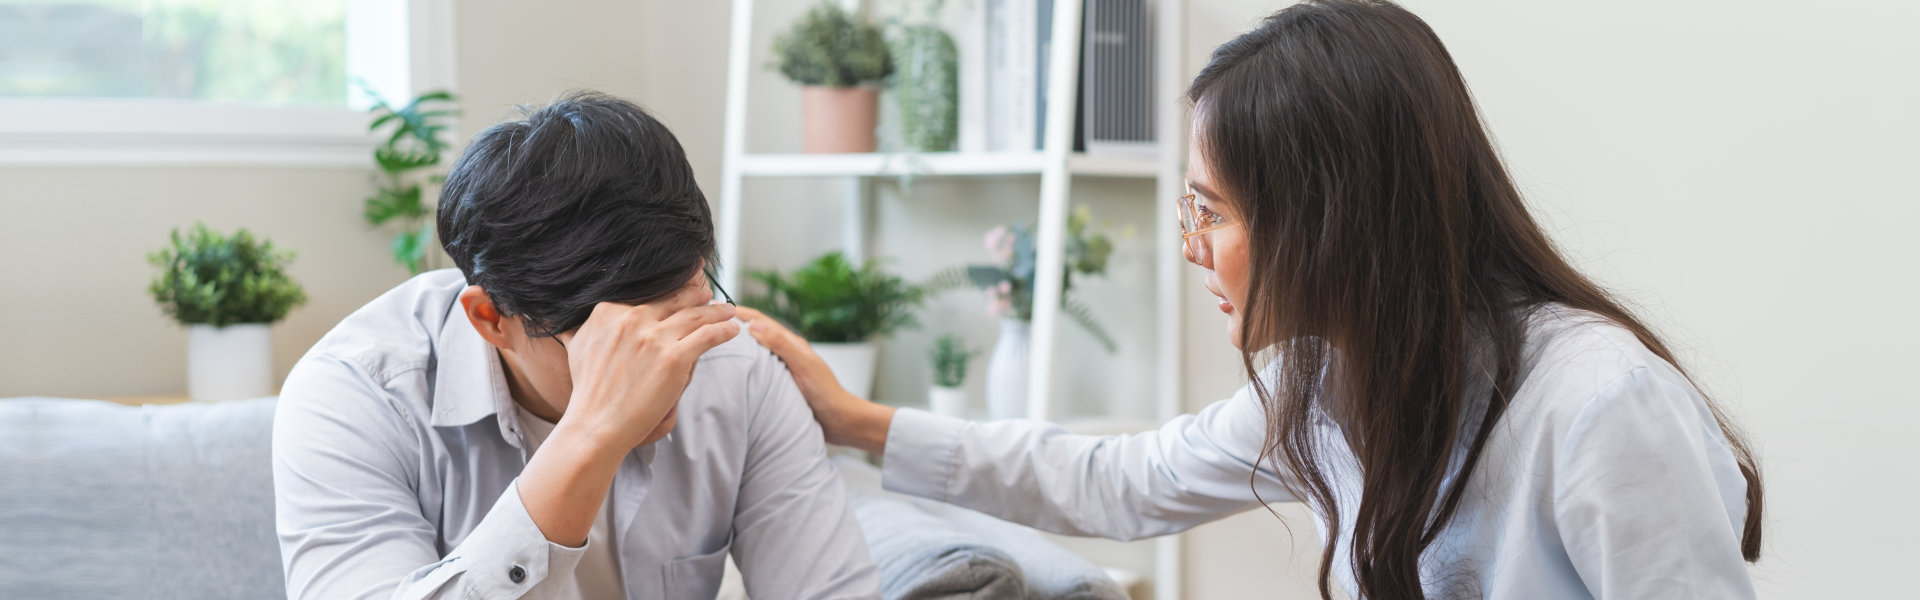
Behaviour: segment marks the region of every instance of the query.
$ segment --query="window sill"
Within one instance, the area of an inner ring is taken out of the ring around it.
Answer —
[[[223,105],[211,103],[150,100],[21,100],[0,100],[0,166],[43,165],[187,166],[210,165],[256,165],[371,168],[371,152],[378,141],[366,130],[371,118],[367,113],[341,108],[285,108]]]

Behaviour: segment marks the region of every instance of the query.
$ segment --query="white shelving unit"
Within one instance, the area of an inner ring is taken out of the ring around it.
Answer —
[[[1156,182],[1155,198],[1171,199],[1183,193],[1186,134],[1180,101],[1184,80],[1184,0],[1153,0],[1157,158],[1141,158],[1089,155],[1071,152],[1075,112],[1074,102],[1048,102],[1042,149],[1037,152],[997,153],[840,154],[749,154],[746,149],[748,78],[752,64],[754,0],[733,0],[718,227],[721,263],[729,268],[740,263],[741,247],[742,191],[747,177],[801,177],[844,178],[852,183],[844,200],[844,251],[851,260],[861,261],[868,255],[868,208],[873,177],[1040,177],[1036,228],[1037,270],[1030,357],[1029,418],[1049,420],[1053,404],[1051,386],[1061,302],[1069,190],[1074,177],[1131,178]],[[1158,213],[1148,242],[1156,244],[1156,360],[1155,419],[1161,423],[1183,413],[1180,401],[1182,385],[1181,249],[1172,233],[1178,227],[1171,203]],[[1055,0],[1049,74],[1077,73],[1081,43],[1083,0]],[[1181,536],[1156,539],[1152,582],[1155,600],[1177,600],[1182,596]],[[1075,78],[1055,76],[1047,81],[1049,98],[1078,98]],[[739,284],[738,270],[727,268],[721,282],[730,289]]]

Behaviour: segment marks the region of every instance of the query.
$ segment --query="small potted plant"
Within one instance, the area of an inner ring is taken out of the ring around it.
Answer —
[[[188,368],[188,392],[194,401],[220,401],[273,395],[270,326],[307,301],[303,289],[284,272],[285,265],[292,260],[292,253],[276,252],[270,241],[257,239],[243,228],[230,236],[210,231],[201,223],[187,233],[174,229],[169,246],[147,257],[160,271],[148,288],[163,312],[189,329]]]
[[[877,356],[873,339],[918,324],[913,311],[923,300],[925,291],[887,272],[872,260],[857,268],[838,252],[831,252],[786,275],[771,271],[752,271],[748,276],[766,287],[765,293],[743,297],[740,303],[780,320],[809,342],[847,389],[863,398],[871,394]]]
[[[832,2],[822,2],[803,15],[790,30],[774,39],[772,47],[774,55],[773,67],[792,81],[803,86],[803,149],[810,153],[873,152],[878,145],[874,134],[878,118],[878,85],[893,72],[893,65],[886,41],[881,31]]]
[[[963,416],[966,400],[963,387],[970,361],[977,355],[977,351],[965,348],[960,338],[952,333],[937,339],[930,353],[933,369],[933,384],[929,392],[929,411],[937,414],[956,417]]]

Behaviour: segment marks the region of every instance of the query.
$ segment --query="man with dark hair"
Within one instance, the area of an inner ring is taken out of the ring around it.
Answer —
[[[738,561],[749,593],[766,598],[877,598],[879,576],[825,451],[822,436],[783,365],[739,330],[731,305],[712,303],[715,240],[709,210],[676,138],[659,122],[630,102],[583,92],[484,131],[473,139],[446,179],[437,216],[441,244],[459,267],[416,276],[348,317],[303,356],[286,381],[275,420],[273,451],[278,530],[290,598],[714,598],[728,553]]]

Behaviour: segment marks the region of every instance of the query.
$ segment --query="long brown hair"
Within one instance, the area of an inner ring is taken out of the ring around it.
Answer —
[[[1330,599],[1329,576],[1343,521],[1320,459],[1330,441],[1350,448],[1364,476],[1349,547],[1359,594],[1366,598],[1424,598],[1418,558],[1450,521],[1496,422],[1501,418],[1516,386],[1528,310],[1552,303],[1587,311],[1627,330],[1658,357],[1679,366],[1673,354],[1638,318],[1566,262],[1530,215],[1489,139],[1462,77],[1436,34],[1420,18],[1385,0],[1311,0],[1279,11],[1253,30],[1219,47],[1189,88],[1199,143],[1215,182],[1248,229],[1251,280],[1241,334],[1244,366],[1267,415],[1267,436],[1260,460],[1295,476],[1294,488],[1330,525],[1318,581],[1322,596]],[[1763,484],[1742,437],[1713,409],[1747,484],[1747,511],[1740,550],[1748,561],[1759,558]],[[1314,419],[1333,418],[1346,439],[1319,440]],[[1270,371],[1255,367],[1270,350],[1276,360]],[[1442,486],[1453,464],[1462,465],[1453,485]]]

